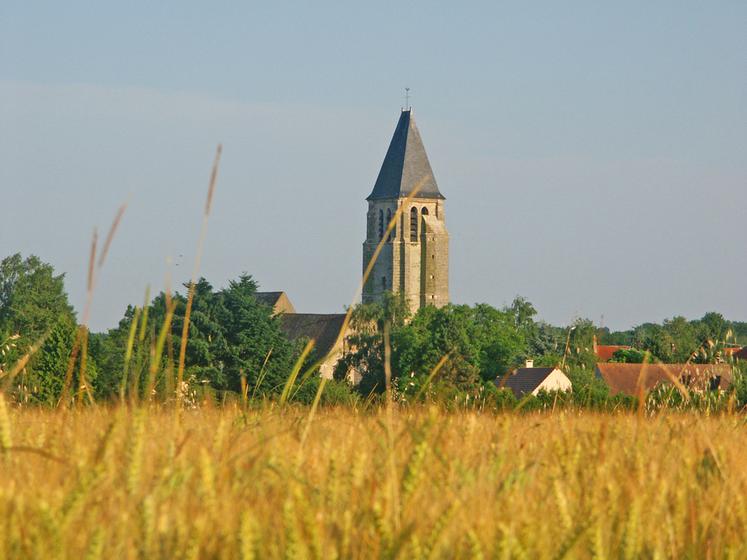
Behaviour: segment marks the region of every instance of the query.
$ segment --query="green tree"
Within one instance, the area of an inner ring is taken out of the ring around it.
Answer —
[[[240,391],[242,375],[252,389],[256,388],[261,393],[277,390],[283,386],[299,353],[299,344],[288,341],[283,332],[279,320],[270,308],[256,299],[257,284],[249,275],[243,275],[218,292],[204,279],[200,279],[195,286],[185,357],[185,380],[205,384],[217,391]],[[151,347],[166,319],[169,299],[175,308],[165,349],[157,366],[156,389],[166,396],[175,389],[171,383],[176,370],[186,309],[186,296],[176,293],[169,297],[162,292],[154,298],[148,308],[147,335],[135,342],[131,367],[126,384],[132,391],[136,386],[140,397],[148,374]],[[114,396],[122,382],[125,349],[135,312],[134,308],[129,308],[117,328],[96,339],[94,344],[97,360],[101,367],[97,386],[101,395]],[[143,313],[140,319],[142,327]]]
[[[19,333],[28,346],[45,334],[63,317],[74,323],[75,316],[64,288],[64,274],[55,275],[53,267],[43,262],[37,257],[32,255],[24,260],[19,253],[1,260],[0,265],[0,332]]]
[[[671,319],[664,321],[662,327],[671,339],[671,357],[672,361],[682,363],[687,361],[697,352],[700,345],[698,338],[698,330],[694,325],[681,316],[676,316]]]
[[[239,391],[241,374],[246,375],[248,381],[252,386],[256,384],[261,372],[263,377],[260,389],[264,391],[281,390],[299,353],[299,345],[289,342],[281,328],[280,319],[273,315],[272,308],[256,300],[257,283],[248,275],[244,274],[236,281],[230,282],[228,287],[219,293],[220,306],[216,318],[222,330],[224,343],[216,354],[223,364],[227,388]]]
[[[75,344],[77,326],[75,316],[64,287],[64,274],[55,274],[53,267],[33,255],[24,259],[18,253],[0,261],[0,339],[9,334],[20,334],[16,347],[7,360],[11,363],[28,351],[32,344],[43,339],[43,344],[29,362],[16,386],[19,398],[33,402],[56,403],[61,395],[71,353]],[[89,352],[86,373],[87,382],[95,378],[96,368]],[[74,368],[70,386],[73,391],[79,386],[78,370]]]
[[[65,376],[67,371],[76,332],[76,325],[70,321],[69,317],[61,316],[52,327],[43,344],[33,362],[33,366],[23,377],[23,387],[24,399],[51,405],[56,405],[62,393]],[[78,384],[72,380],[71,386],[74,387]],[[77,372],[74,373],[77,378]]]
[[[527,352],[525,329],[528,322],[516,322],[517,315],[510,309],[498,310],[487,305],[481,304],[474,307],[463,305],[450,305],[440,308],[430,306],[420,309],[408,323],[401,321],[394,323],[391,330],[392,374],[394,380],[403,376],[407,381],[398,387],[419,387],[444,357],[448,357],[432,382],[464,391],[474,391],[486,381],[490,382],[521,361]],[[363,375],[358,390],[365,394],[373,390],[382,391],[384,387],[384,352],[381,328],[387,314],[385,304],[366,304],[353,309],[352,325],[356,333],[347,340],[354,351],[345,356],[338,366],[336,377],[342,380],[347,372],[353,369]]]
[[[663,326],[652,323],[645,323],[635,328],[633,332],[633,345],[637,348],[645,350],[649,352],[655,360],[666,363],[672,363],[674,359],[674,352],[676,348],[675,341],[669,333]]]
[[[532,318],[536,312],[529,302],[517,297],[511,307],[501,311],[484,304],[478,305],[472,308],[470,337],[478,347],[479,359],[477,364],[481,378],[486,381],[492,381],[523,361],[530,351],[528,340],[535,340],[538,330]]]
[[[587,319],[576,319],[566,331],[566,348],[564,348],[565,364],[571,367],[579,367],[583,369],[593,370],[596,362],[596,357],[593,350],[593,339],[597,332],[597,328],[591,320]]]
[[[528,342],[528,357],[534,358],[536,364],[541,362],[547,365],[557,365],[562,359],[562,355],[565,349],[566,335],[566,330],[549,324],[545,322],[537,322],[534,331]]]
[[[630,348],[631,349],[620,349],[615,352],[609,362],[628,363],[640,363],[649,362],[651,358],[650,354],[648,352]]]

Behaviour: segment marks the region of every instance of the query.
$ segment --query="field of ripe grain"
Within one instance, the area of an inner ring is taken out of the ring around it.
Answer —
[[[0,558],[698,558],[747,557],[747,433],[742,416],[661,415],[651,418],[585,413],[509,414],[447,413],[435,408],[405,411],[320,409],[310,423],[307,408],[248,410],[210,408],[184,412],[178,420],[172,410],[91,407],[70,411],[7,408],[0,408]]]

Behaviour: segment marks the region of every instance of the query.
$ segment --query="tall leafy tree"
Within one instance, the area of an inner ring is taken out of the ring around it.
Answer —
[[[671,359],[675,362],[685,362],[691,358],[697,351],[701,344],[699,340],[697,327],[682,316],[676,316],[671,319],[664,321],[662,327],[671,340]]]
[[[0,333],[21,335],[12,358],[16,359],[40,339],[44,342],[23,371],[16,387],[24,400],[48,403],[57,403],[62,391],[76,337],[76,318],[64,287],[64,274],[55,274],[54,268],[33,255],[25,259],[18,253],[0,261]],[[87,362],[86,379],[90,381],[95,378],[96,367],[89,354]],[[74,368],[70,382],[73,389],[79,385],[77,379],[78,371]]]
[[[298,353],[298,345],[287,340],[272,309],[256,299],[257,284],[249,275],[243,275],[218,292],[203,278],[196,283],[188,332],[185,360],[185,379],[191,382],[205,384],[216,390],[240,391],[242,377],[260,392],[270,392],[282,387],[290,372]],[[157,377],[154,381],[159,391],[172,390],[167,373],[175,371],[180,346],[186,308],[186,296],[177,293],[169,296],[161,292],[148,306],[146,334],[142,339],[138,336],[134,344],[132,362],[126,384],[131,390],[138,386],[141,394],[151,358],[150,351],[167,317],[169,298],[174,309],[164,351],[156,366]],[[113,329],[96,341],[97,362],[107,369],[99,372],[99,388],[102,394],[113,395],[122,382],[126,342],[135,316],[134,308],[128,308],[126,315],[117,328]],[[140,313],[140,331],[144,314]]]
[[[55,405],[61,396],[75,338],[76,326],[69,318],[63,315],[59,317],[51,329],[37,355],[32,363],[32,367],[21,378],[22,385],[20,388],[25,400]],[[76,386],[77,372],[73,372],[72,387]],[[91,376],[87,374],[87,380],[91,382]],[[92,372],[92,368],[87,368],[87,372]]]
[[[281,328],[280,321],[269,306],[261,303],[256,299],[257,283],[248,275],[244,274],[219,293],[222,313],[218,317],[225,342],[220,355],[224,363],[227,387],[234,390],[239,390],[241,376],[245,375],[250,385],[256,385],[262,375],[260,388],[266,392],[281,389],[289,375],[298,353],[298,345],[288,341]]]
[[[64,287],[64,274],[55,274],[53,267],[33,255],[25,259],[18,253],[0,261],[0,332],[20,334],[29,345],[46,333],[62,318],[75,322],[75,316]]]
[[[526,332],[532,329],[527,320],[516,322],[517,315],[510,309],[498,310],[487,305],[482,304],[472,307],[461,305],[448,305],[442,308],[426,307],[419,310],[409,322],[391,322],[392,377],[416,378],[413,383],[429,375],[444,356],[449,357],[438,373],[437,381],[464,390],[471,390],[486,381],[490,382],[519,362],[527,353]],[[344,357],[335,375],[341,380],[351,368],[362,374],[359,390],[364,393],[383,390],[384,386],[382,325],[387,315],[386,304],[359,305],[353,312],[353,326],[356,332],[348,341],[354,350]]]

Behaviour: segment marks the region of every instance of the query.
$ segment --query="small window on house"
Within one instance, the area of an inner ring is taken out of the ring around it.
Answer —
[[[722,376],[718,375],[713,377],[710,380],[710,387],[709,387],[711,391],[718,391],[720,387],[721,379],[721,377]]]
[[[379,219],[378,230],[379,239],[380,241],[383,237],[384,231],[384,215],[383,210],[379,210]]]
[[[386,276],[382,276],[381,280],[382,288],[383,291],[386,291],[387,287],[387,281]]]
[[[410,213],[410,241],[414,242],[418,240],[418,213],[417,208],[413,207]]]
[[[387,209],[386,220],[386,226],[388,229],[390,222],[391,224],[392,217],[392,213],[391,209]],[[388,236],[388,242],[392,242],[392,232],[390,232]]]

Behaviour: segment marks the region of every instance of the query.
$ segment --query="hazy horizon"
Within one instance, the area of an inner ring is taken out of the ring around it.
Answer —
[[[83,308],[90,237],[95,225],[103,236],[121,202],[130,202],[98,283],[90,323],[94,331],[115,327],[128,304],[141,304],[146,285],[156,294],[169,276],[174,287],[189,280],[214,149],[222,141],[224,150],[200,274],[218,288],[247,271],[267,291],[286,291],[299,312],[334,313],[350,303],[360,278],[366,204],[398,118],[405,86],[412,88],[413,111],[445,202],[450,239],[451,298],[454,303],[506,305],[518,294],[533,302],[542,320],[561,325],[583,316],[616,330],[681,314],[692,320],[714,310],[733,320],[747,320],[744,286],[747,267],[740,210],[747,206],[747,4],[742,2],[600,5],[590,2],[539,5],[478,3],[457,6],[422,3],[352,7],[342,2],[293,7],[232,2],[206,9],[198,2],[104,6],[77,2],[40,8],[12,1],[0,8],[0,194],[6,212],[0,220],[0,259],[13,253],[34,254],[66,274],[66,286],[79,315]]]

